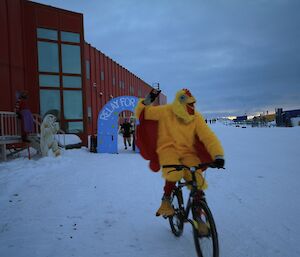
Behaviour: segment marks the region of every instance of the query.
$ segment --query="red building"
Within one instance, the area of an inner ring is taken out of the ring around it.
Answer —
[[[57,110],[60,115],[60,126],[67,133],[75,133],[81,136],[86,145],[88,135],[97,134],[97,116],[102,107],[112,98],[123,95],[131,95],[139,97],[144,97],[152,87],[141,79],[94,47],[84,41],[83,15],[81,14],[24,0],[0,0],[0,32],[2,36],[0,42],[0,76],[1,82],[0,111],[14,111],[17,91],[28,90],[31,111],[42,116],[49,110]],[[161,94],[159,104],[166,104],[166,96]]]

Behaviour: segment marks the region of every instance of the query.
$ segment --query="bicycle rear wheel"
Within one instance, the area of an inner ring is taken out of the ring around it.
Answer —
[[[183,202],[182,191],[178,189],[175,189],[172,194],[171,197],[171,203],[175,213],[173,216],[169,217],[169,221],[171,229],[173,234],[177,237],[181,236],[184,226],[184,213]]]
[[[196,250],[198,257],[219,257],[219,248],[218,237],[215,223],[211,212],[207,204],[203,201],[192,208],[193,216],[195,224],[193,228],[194,241]],[[204,233],[198,226],[199,222],[203,225],[207,226],[207,230]]]

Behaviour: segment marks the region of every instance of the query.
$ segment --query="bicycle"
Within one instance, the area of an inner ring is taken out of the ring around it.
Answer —
[[[185,223],[189,222],[193,228],[194,243],[198,257],[219,257],[219,247],[218,236],[213,216],[207,204],[204,193],[200,194],[197,192],[202,192],[197,189],[197,185],[195,173],[197,170],[209,167],[214,168],[213,163],[204,163],[196,166],[189,167],[184,165],[164,165],[163,168],[173,168],[178,171],[185,169],[189,170],[192,175],[192,180],[184,182],[178,181],[175,188],[172,192],[171,197],[171,203],[174,209],[175,213],[173,216],[168,217],[170,225],[172,232],[176,237],[180,237],[182,235]],[[184,203],[182,191],[182,187],[191,186],[190,194],[189,195],[186,206],[184,208]],[[198,226],[199,228],[199,222],[206,225],[207,229],[206,233],[199,233]],[[188,218],[191,210],[193,219]]]

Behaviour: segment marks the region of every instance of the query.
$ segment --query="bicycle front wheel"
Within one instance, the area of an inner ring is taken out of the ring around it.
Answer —
[[[177,237],[181,236],[184,226],[184,211],[183,204],[182,191],[178,189],[175,189],[172,194],[171,197],[171,203],[175,213],[173,216],[169,217],[169,221],[171,229],[173,234]]]
[[[194,241],[196,250],[198,257],[219,257],[219,248],[218,237],[215,223],[211,212],[207,204],[203,201],[202,201],[192,208],[194,223],[193,229]]]

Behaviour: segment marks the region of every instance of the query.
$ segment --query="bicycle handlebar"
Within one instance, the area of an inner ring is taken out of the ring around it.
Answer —
[[[201,163],[196,166],[191,166],[191,167],[184,165],[164,165],[161,167],[166,168],[175,168],[175,170],[179,171],[183,169],[185,169],[192,170],[194,167],[195,171],[199,169],[210,167],[211,168],[218,168],[214,166],[214,163]],[[225,169],[224,167],[221,169]],[[220,169],[219,167],[218,169]]]

